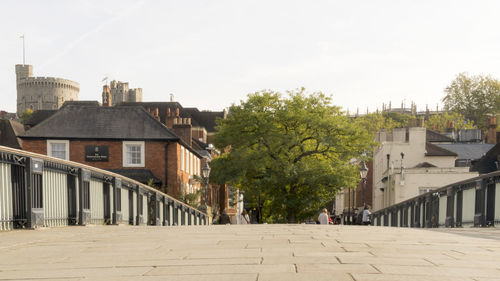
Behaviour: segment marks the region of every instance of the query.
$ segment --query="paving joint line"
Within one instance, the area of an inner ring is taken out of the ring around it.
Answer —
[[[382,274],[382,271],[377,268],[374,264],[368,264],[375,269],[379,274]]]

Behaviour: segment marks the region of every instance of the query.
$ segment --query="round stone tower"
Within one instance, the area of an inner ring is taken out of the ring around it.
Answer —
[[[65,101],[69,101],[78,100],[79,88],[79,83],[70,80],[50,77],[33,77],[33,67],[30,65],[16,65],[17,102],[17,115],[19,116],[23,114],[28,108],[33,110],[46,109],[59,109]]]

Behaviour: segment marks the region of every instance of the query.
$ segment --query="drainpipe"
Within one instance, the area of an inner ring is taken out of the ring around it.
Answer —
[[[168,150],[170,142],[169,140],[168,140],[165,146],[165,173],[164,177],[165,193],[168,194]]]

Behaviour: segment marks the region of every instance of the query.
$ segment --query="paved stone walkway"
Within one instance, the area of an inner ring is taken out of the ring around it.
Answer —
[[[310,280],[314,281],[335,280],[500,280],[500,240],[494,239],[500,235],[500,230],[480,229],[455,229],[449,232],[441,231],[380,227],[299,225],[229,225],[221,226],[165,227],[97,226],[55,228],[32,231],[0,232],[0,280],[37,279],[60,280],[184,280],[195,281],[208,280],[219,281]]]

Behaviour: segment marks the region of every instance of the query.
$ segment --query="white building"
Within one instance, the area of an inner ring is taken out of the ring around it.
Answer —
[[[454,167],[457,154],[427,141],[427,133],[424,127],[412,127],[410,128],[394,128],[391,134],[381,130],[376,136],[376,140],[381,145],[374,150],[373,167],[373,210],[375,211],[406,200],[423,193],[451,183],[478,176],[478,172],[469,172],[469,167]]]

